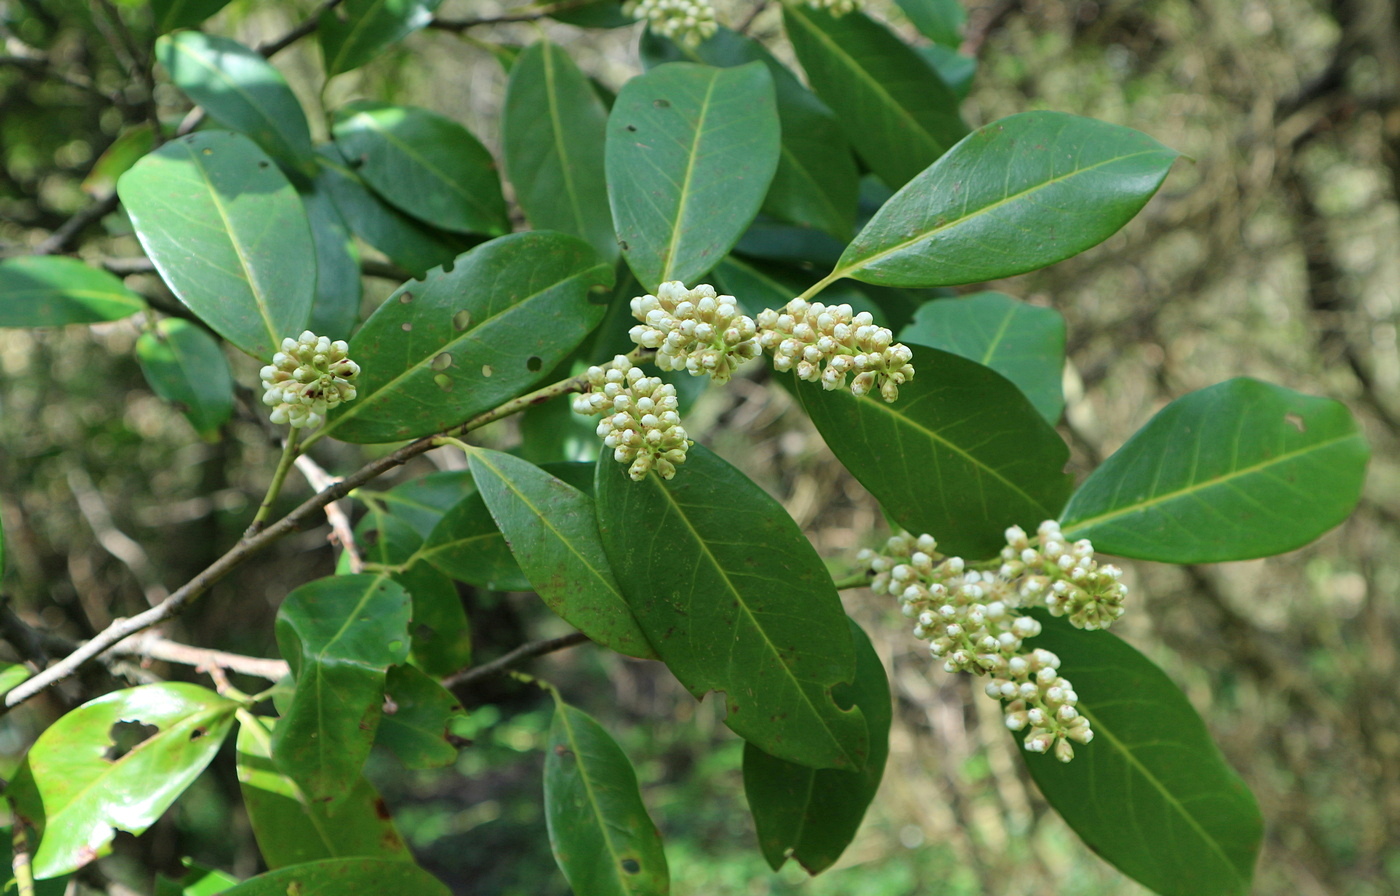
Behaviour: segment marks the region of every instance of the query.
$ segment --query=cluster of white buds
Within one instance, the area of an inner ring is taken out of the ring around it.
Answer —
[[[780,311],[765,309],[757,317],[760,345],[773,353],[774,368],[780,371],[794,370],[803,381],[820,382],[827,391],[845,387],[848,375],[853,375],[851,390],[858,397],[876,390],[888,403],[897,400],[899,386],[913,378],[912,353],[905,345],[893,342],[893,333],[887,328],[876,326],[869,312],[854,314],[851,306],[811,303],[799,298],[791,301]]]
[[[861,8],[862,4],[861,0],[807,0],[807,5],[813,8],[826,10],[834,17],[838,18],[844,16]]]
[[[626,0],[623,5],[623,13],[636,19],[646,21],[648,29],[657,34],[692,48],[715,34],[718,27],[713,6],[706,0]]]
[[[962,558],[941,556],[933,536],[902,534],[889,538],[883,551],[862,550],[860,557],[874,573],[872,589],[899,598],[903,614],[916,620],[913,635],[930,643],[930,654],[944,660],[945,670],[992,676],[985,693],[1004,702],[1005,723],[1013,731],[1029,730],[1022,741],[1029,751],[1052,752],[1061,761],[1070,762],[1074,754],[1071,741],[1087,745],[1094,736],[1089,721],[1076,710],[1077,697],[1070,683],[1058,674],[1059,658],[1045,649],[1025,650],[1024,641],[1041,633],[1041,623],[1019,611],[1031,605],[1046,606],[1053,615],[1068,615],[1072,624],[1085,629],[1105,628],[1122,614],[1126,589],[1118,580],[1121,573],[1113,566],[1098,567],[1092,558],[1092,545],[1085,540],[1066,547],[1057,523],[1049,521],[1039,527],[1039,548],[1033,548],[1024,530],[1014,526],[1006,531],[1007,544],[998,569],[970,569]]]
[[[278,424],[289,423],[293,428],[314,427],[322,424],[329,409],[356,398],[354,382],[360,371],[359,365],[347,358],[348,344],[344,341],[334,341],[307,330],[297,338],[285,338],[270,365],[263,367],[260,373],[265,393],[262,401],[273,409],[270,415],[272,422]]]
[[[687,434],[680,424],[675,388],[658,377],[648,377],[625,356],[619,355],[606,365],[590,367],[584,375],[588,382],[588,391],[575,397],[573,407],[576,412],[587,415],[604,415],[596,430],[619,463],[629,464],[630,479],[641,481],[653,469],[667,480],[675,475],[676,465],[684,461],[689,445]]]
[[[741,313],[733,296],[717,295],[712,286],[703,283],[688,291],[680,280],[660,283],[656,295],[645,295],[631,299],[631,312],[641,323],[628,332],[634,343],[657,351],[656,365],[664,371],[685,370],[696,376],[707,374],[717,383],[727,383],[737,366],[761,353],[754,321]]]

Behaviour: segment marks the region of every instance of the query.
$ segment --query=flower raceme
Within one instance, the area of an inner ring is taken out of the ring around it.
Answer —
[[[648,30],[689,47],[694,47],[715,34],[718,28],[713,5],[707,0],[626,0],[623,5],[623,13],[636,19],[646,21]]]
[[[345,341],[334,341],[307,330],[297,338],[285,338],[270,365],[263,367],[260,372],[264,393],[263,402],[272,408],[271,421],[278,424],[289,423],[293,428],[314,427],[323,423],[328,410],[357,397],[354,382],[360,371],[359,366],[347,357],[348,345]]]
[[[663,371],[686,370],[692,375],[709,375],[717,383],[727,383],[737,366],[761,354],[755,321],[741,314],[733,296],[718,295],[711,285],[701,284],[688,291],[680,281],[667,281],[658,286],[657,294],[633,298],[630,305],[633,315],[642,322],[628,332],[634,343],[657,351],[656,364]]]
[[[596,430],[617,461],[629,464],[629,477],[639,482],[654,468],[665,480],[675,476],[676,465],[684,461],[690,442],[680,422],[675,388],[658,377],[648,377],[624,355],[618,355],[606,365],[590,367],[584,375],[590,391],[575,397],[573,407],[576,412],[587,415],[604,415]]]
[[[943,660],[946,671],[990,676],[984,692],[1002,701],[1007,728],[1027,732],[1022,743],[1033,752],[1050,752],[1066,763],[1074,757],[1072,742],[1087,744],[1093,739],[1091,724],[1076,708],[1078,698],[1070,682],[1058,674],[1060,658],[1044,649],[1026,649],[1024,641],[1041,633],[1039,621],[1018,611],[1028,606],[1041,606],[1086,631],[1105,628],[1122,615],[1126,587],[1119,582],[1121,571],[1110,565],[1099,567],[1087,539],[1067,545],[1056,521],[1045,521],[1037,531],[1037,547],[1019,526],[1008,529],[998,568],[973,569],[961,558],[940,555],[933,536],[902,534],[890,538],[882,551],[863,550],[859,558],[873,570],[872,590],[898,597],[904,615],[915,619],[914,636],[930,643],[930,654]]]
[[[852,376],[851,391],[859,397],[876,390],[887,403],[897,400],[899,386],[913,378],[912,353],[904,344],[894,343],[891,330],[874,325],[870,312],[853,313],[851,306],[811,303],[799,298],[791,301],[781,310],[764,309],[757,317],[761,346],[772,352],[775,370],[783,371],[794,370],[800,380],[820,383],[827,391],[845,387],[848,374]]]

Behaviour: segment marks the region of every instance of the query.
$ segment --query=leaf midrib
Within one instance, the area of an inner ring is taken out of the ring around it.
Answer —
[[[686,169],[680,185],[675,217],[671,224],[671,232],[659,278],[662,283],[670,279],[680,249],[681,235],[689,204],[695,198],[691,186],[697,164],[699,146],[704,133],[713,95],[722,71],[716,68],[711,75],[699,108],[688,154]]]

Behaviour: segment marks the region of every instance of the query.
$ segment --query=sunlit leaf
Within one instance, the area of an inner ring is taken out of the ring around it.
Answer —
[[[451,890],[413,863],[387,859],[358,857],[332,859],[295,865],[258,875],[224,892],[224,896],[346,896],[350,894],[392,894],[396,896],[451,896]]]
[[[75,259],[58,256],[29,256],[0,260],[0,327],[38,327],[109,321],[124,318],[145,308],[146,302],[114,276]]]
[[[1095,471],[1073,495],[1061,521],[1067,538],[1089,538],[1098,550],[1118,555],[1178,563],[1205,563],[1267,556],[1303,546],[1339,523],[1355,508],[1364,480],[1370,450],[1345,405],[1329,399],[1308,396],[1256,380],[1239,378],[1191,393],[1168,405]]]
[[[214,896],[238,884],[239,880],[231,875],[218,870],[201,866],[186,858],[183,863],[187,870],[180,880],[173,880],[162,874],[156,874],[154,896]]]
[[[645,289],[653,292],[662,281],[679,280],[691,285],[726,255],[760,208],[776,168],[780,152],[779,126],[770,74],[761,62],[727,69],[674,62],[627,81],[611,111],[607,129],[606,162],[609,200],[623,256]]]
[[[90,196],[99,199],[106,199],[115,191],[118,178],[141,158],[154,148],[154,132],[151,125],[145,122],[125,128],[98,158],[81,184],[81,189]]]
[[[0,696],[27,679],[30,675],[30,670],[22,664],[16,663],[7,663],[0,666]],[[0,561],[3,561],[4,542],[2,529],[0,529]],[[0,562],[0,576],[3,576],[3,562]]]
[[[660,835],[647,813],[631,763],[607,732],[589,716],[556,697],[556,707],[545,755],[544,781],[546,818],[551,846],[558,862],[575,894],[594,896],[663,896],[669,892],[669,874]]]
[[[328,7],[319,17],[317,30],[326,72],[329,77],[354,69],[372,60],[388,47],[427,25],[442,0],[345,0],[332,8]]]
[[[178,318],[165,318],[139,336],[135,348],[137,360],[148,383],[156,394],[170,402],[186,417],[201,436],[211,439],[231,416],[234,386],[227,362],[217,341],[196,325]]]
[[[725,691],[728,727],[770,754],[811,767],[863,768],[869,759],[867,725],[859,709],[844,709],[833,699],[833,688],[853,680],[856,658],[845,613],[823,562],[785,510],[739,471],[697,443],[671,481],[652,474],[640,482],[630,480],[626,466],[605,455],[598,461],[596,494],[600,529],[612,568],[648,640],[682,684],[698,697],[711,690]]]
[[[118,191],[144,249],[176,296],[205,323],[237,347],[259,359],[268,360],[285,337],[300,334],[309,319],[316,282],[311,233],[301,201],[281,170],[249,139],[233,132],[205,131],[170,141],[140,161],[119,180]]]

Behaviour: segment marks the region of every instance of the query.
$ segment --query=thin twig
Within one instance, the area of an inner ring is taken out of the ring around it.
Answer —
[[[12,645],[33,671],[39,671],[49,660],[48,645],[43,634],[26,623],[15,611],[8,596],[0,596],[0,638]],[[66,645],[59,649],[68,649]]]
[[[339,5],[343,0],[327,0],[303,21],[282,36],[272,41],[260,44],[256,47],[256,51],[265,58],[269,58],[304,37],[316,31],[319,26],[321,15]]]
[[[280,494],[287,475],[298,456],[302,430],[293,426],[285,440],[279,462],[265,496],[245,534],[245,539],[255,535],[264,525],[271,512],[272,506]]]
[[[199,670],[223,669],[276,682],[289,674],[289,666],[284,660],[253,657],[217,650],[195,647],[170,640],[155,632],[144,632],[121,641],[110,649],[109,653],[128,656],[134,656],[195,667]]]
[[[340,544],[348,559],[349,570],[353,575],[362,572],[364,565],[363,557],[358,549],[349,517],[338,501],[332,501],[323,509],[332,529],[334,540]],[[295,460],[294,464],[314,490],[318,492],[328,488],[338,481],[317,464],[309,455],[301,454]]]
[[[579,631],[560,637],[527,643],[490,662],[460,671],[449,676],[442,681],[443,686],[449,689],[469,686],[481,680],[503,672],[528,659],[564,649],[589,641],[587,636]]]
[[[442,19],[435,17],[428,24],[429,28],[455,33],[460,33],[471,28],[482,26],[536,21],[549,16],[588,5],[596,0],[567,0],[563,2],[545,6],[531,12],[506,14],[498,16],[469,19]]]
[[[7,797],[12,821],[12,867],[18,896],[34,896],[35,886],[31,861],[31,854],[26,824],[12,798]]]
[[[109,195],[80,210],[34,248],[32,255],[50,255],[65,251],[76,237],[87,227],[109,214],[117,208],[119,200],[115,191]]]

